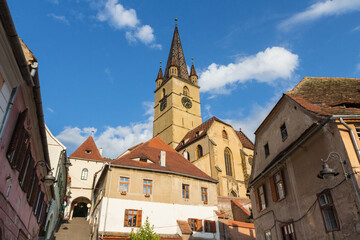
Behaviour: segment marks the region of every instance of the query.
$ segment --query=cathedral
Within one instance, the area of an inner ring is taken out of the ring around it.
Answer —
[[[193,61],[189,74],[184,55],[180,39],[179,31],[176,24],[164,74],[162,68],[160,67],[156,80],[153,132],[153,137],[158,137],[181,154],[192,163],[213,178],[219,181],[217,189],[219,196],[246,197],[246,190],[251,170],[254,145],[241,130],[237,131],[230,125],[215,117],[213,117],[204,122],[202,121],[201,112],[201,107],[198,80]]]

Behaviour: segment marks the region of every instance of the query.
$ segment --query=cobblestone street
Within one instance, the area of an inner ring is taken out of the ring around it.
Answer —
[[[55,236],[55,240],[89,240],[90,234],[90,226],[88,223],[85,218],[74,218],[68,223],[64,223],[60,225],[59,231],[54,234]]]

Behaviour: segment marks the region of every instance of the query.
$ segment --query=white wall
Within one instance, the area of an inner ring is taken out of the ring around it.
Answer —
[[[109,201],[105,196],[102,200],[101,206],[99,204],[98,208],[101,207],[101,213],[99,227],[99,232],[104,232],[104,222],[106,217],[106,225],[105,232],[131,232],[132,227],[124,227],[124,223],[125,209],[133,209],[142,210],[142,222],[143,224],[148,216],[151,225],[154,225],[154,231],[160,234],[181,234],[178,227],[177,220],[181,220],[186,221],[191,218],[216,221],[216,233],[194,232],[192,236],[196,237],[220,239],[219,232],[218,220],[214,210],[218,210],[216,206],[189,205],[173,204],[140,201],[119,199],[110,198]],[[107,213],[106,212],[106,208],[107,202],[109,202]],[[203,232],[204,230],[204,222],[203,224]]]

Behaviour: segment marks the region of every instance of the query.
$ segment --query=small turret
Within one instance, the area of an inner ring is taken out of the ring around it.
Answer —
[[[196,73],[193,61],[193,57],[192,59],[192,64],[190,74],[190,81],[195,84],[197,85],[198,77]]]
[[[177,78],[178,74],[178,70],[177,63],[175,58],[172,58],[171,64],[169,70],[169,75],[172,76],[176,76]]]
[[[156,80],[156,88],[159,88],[161,85],[163,81],[163,75],[161,65],[162,62],[160,60],[160,67]]]

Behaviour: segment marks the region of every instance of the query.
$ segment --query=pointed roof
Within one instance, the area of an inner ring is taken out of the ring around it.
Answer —
[[[190,77],[193,76],[194,76],[198,77],[195,70],[194,64],[192,64],[190,73]]]
[[[164,142],[158,137],[156,137],[142,144],[141,144],[136,147],[131,149],[128,153],[123,155],[112,161],[112,165],[123,167],[140,168],[144,170],[164,172],[164,173],[175,174],[181,175],[212,182],[218,182],[209,176],[198,168],[176,151]],[[166,151],[166,164],[164,167],[160,165],[160,151]],[[144,162],[138,160],[144,158],[151,161]]]
[[[164,79],[163,78],[162,68],[160,67],[156,80],[160,79]]]
[[[164,76],[165,80],[169,80],[169,69],[175,61],[177,68],[178,66],[179,72],[178,77],[184,80],[188,80],[189,82],[189,76],[182,47],[178,30],[177,26],[175,26],[172,42],[170,49]]]
[[[241,131],[235,131],[243,146],[243,147],[248,148],[254,150],[254,145],[250,139],[240,130]]]
[[[69,157],[85,159],[91,160],[102,161],[107,161],[106,159],[102,158],[102,157],[99,152],[97,147],[92,136],[90,136],[90,137],[86,139],[74,153],[72,153]]]

